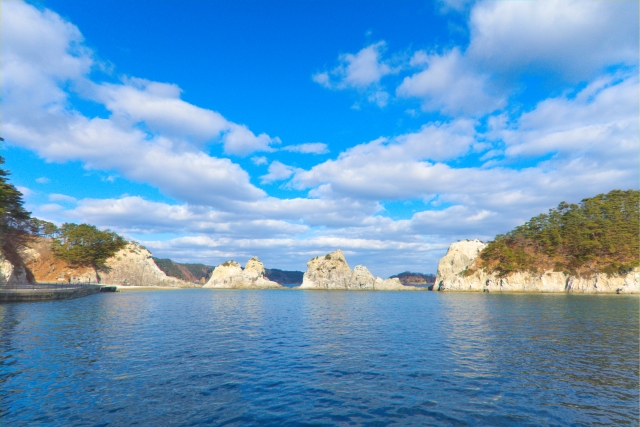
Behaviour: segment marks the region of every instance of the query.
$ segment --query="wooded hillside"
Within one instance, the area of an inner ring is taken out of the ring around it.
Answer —
[[[480,267],[503,276],[515,271],[535,271],[555,270],[582,276],[588,276],[596,273],[623,274],[639,265],[640,241],[639,233],[640,223],[639,216],[640,190],[615,190],[608,193],[585,199],[578,204],[570,204],[563,202],[549,213],[537,216],[506,234],[497,236],[480,254]]]

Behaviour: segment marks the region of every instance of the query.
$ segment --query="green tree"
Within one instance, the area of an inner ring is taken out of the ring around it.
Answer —
[[[0,248],[5,256],[15,263],[20,263],[18,252],[29,240],[32,229],[30,213],[23,208],[23,195],[14,185],[8,182],[9,171],[1,167],[4,163],[4,158],[0,155]]]
[[[42,237],[54,238],[58,236],[60,232],[59,228],[54,224],[50,222],[36,218],[35,217],[31,219],[32,228],[34,233]]]
[[[94,226],[86,224],[82,224],[64,223],[60,229],[59,236],[53,240],[52,248],[55,256],[67,262],[73,266],[82,267],[89,267],[93,268],[98,284],[101,280],[99,271],[107,269],[106,260],[111,257],[119,250],[126,246],[126,241],[116,233],[109,230],[101,231]]]

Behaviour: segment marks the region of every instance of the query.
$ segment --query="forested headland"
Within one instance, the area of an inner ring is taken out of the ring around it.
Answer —
[[[615,190],[582,200],[579,204],[561,203],[547,214],[538,215],[524,224],[505,234],[496,236],[480,254],[479,267],[502,276],[518,271],[540,272],[551,270],[584,277],[600,273],[612,275],[625,274],[640,265],[640,221],[639,217],[640,191],[634,190]]]

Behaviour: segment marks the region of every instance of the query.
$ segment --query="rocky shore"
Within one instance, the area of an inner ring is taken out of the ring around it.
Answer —
[[[95,272],[91,268],[83,267],[74,267],[53,256],[49,239],[37,238],[26,248],[21,252],[22,265],[13,265],[4,258],[0,258],[0,283],[27,283],[31,280],[38,282],[96,282]],[[145,248],[134,242],[130,242],[107,261],[107,268],[100,272],[101,283],[113,285],[134,286],[171,287],[177,288],[190,287],[199,287],[199,285],[167,276],[155,263],[150,252]],[[28,268],[31,273],[31,278],[26,272],[24,266]]]
[[[434,291],[500,292],[557,293],[573,293],[596,294],[600,293],[639,294],[639,275],[640,269],[637,268],[624,275],[608,275],[600,272],[589,277],[579,277],[550,270],[537,273],[525,272],[518,272],[502,277],[475,267],[474,262],[486,245],[478,240],[467,240],[451,244],[446,254],[439,262]]]

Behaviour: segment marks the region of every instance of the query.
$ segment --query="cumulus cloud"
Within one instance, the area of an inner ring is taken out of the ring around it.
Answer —
[[[401,135],[391,139],[382,138],[350,148],[344,152],[335,160],[330,160],[314,167],[307,171],[297,171],[292,183],[299,188],[316,187],[330,182],[332,190],[358,197],[390,200],[419,197],[428,192],[415,189],[426,189],[425,183],[432,179],[431,175],[438,173],[439,166],[423,161],[441,161],[453,159],[469,151],[474,141],[475,131],[473,121],[461,119],[445,124],[426,125],[417,132]]]
[[[46,177],[41,177],[36,179],[35,178],[35,182],[39,183],[40,184],[46,184],[50,182],[50,179]]]
[[[338,57],[339,65],[329,71],[320,72],[313,75],[312,79],[326,88],[339,90],[348,89],[354,89],[367,93],[366,100],[381,107],[387,106],[389,95],[380,86],[380,82],[383,77],[399,71],[380,58],[387,44],[382,41],[364,48],[355,54],[343,54]]]
[[[480,74],[471,67],[456,47],[450,51],[442,55],[436,54],[429,55],[422,51],[416,52],[411,61],[411,65],[424,65],[425,69],[411,76],[405,77],[396,90],[397,96],[408,97],[417,97],[423,99],[423,109],[431,111],[439,111],[449,114],[456,115],[463,113],[474,115],[487,113],[503,107],[506,99],[491,87],[488,76]]]
[[[48,196],[49,201],[56,202],[62,202],[73,203],[77,202],[77,199],[71,196],[66,195],[62,194],[53,193]]]
[[[612,2],[569,0],[546,0],[531,2],[479,2],[472,9],[470,19],[471,41],[467,54],[485,69],[520,74],[524,68],[530,71],[553,71],[572,80],[590,78],[603,71],[605,67],[616,64],[636,65],[638,61],[638,2]]]
[[[385,42],[382,41],[377,43],[367,46],[355,54],[343,54],[338,57],[339,65],[329,72],[323,72],[313,75],[313,80],[322,85],[329,88],[341,89],[348,88],[365,88],[380,82],[381,78],[386,75],[392,73],[392,68],[387,64],[381,61],[381,52],[385,47]]]
[[[466,50],[457,47],[442,53],[429,53],[417,51],[408,64],[424,69],[404,78],[396,90],[397,96],[420,98],[423,102],[423,108],[428,111],[438,111],[455,117],[461,114],[483,115],[505,107],[508,96],[518,88],[517,80],[524,74],[533,74],[571,82],[595,78],[609,66],[638,66],[638,2],[617,2],[545,0],[532,2],[503,2],[487,1],[474,3],[469,16],[470,42]],[[445,8],[461,10],[467,7],[468,1],[445,1]]]
[[[262,156],[255,156],[251,158],[252,163],[253,163],[257,166],[266,164],[268,163],[268,159],[266,157]]]
[[[291,145],[282,147],[282,150],[299,153],[306,154],[324,154],[329,152],[327,145],[323,143],[318,142],[314,143],[306,143],[295,145]]]
[[[509,156],[538,156],[550,153],[558,153],[566,157],[589,157],[600,162],[609,161],[624,169],[637,165],[638,134],[639,130],[638,119],[639,112],[637,95],[639,90],[637,73],[620,79],[615,76],[608,76],[594,81],[572,97],[564,96],[548,99],[542,102],[533,110],[522,115],[511,128],[506,128],[501,135],[507,146],[505,154]]]
[[[261,183],[269,183],[275,181],[281,181],[289,178],[293,174],[295,169],[282,163],[277,161],[273,161],[270,165],[268,169],[268,174],[261,176]]]

